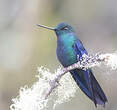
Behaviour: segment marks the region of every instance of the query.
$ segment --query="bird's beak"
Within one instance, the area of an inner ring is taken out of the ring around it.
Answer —
[[[55,28],[49,27],[43,25],[37,24],[37,26],[44,28],[55,31]]]

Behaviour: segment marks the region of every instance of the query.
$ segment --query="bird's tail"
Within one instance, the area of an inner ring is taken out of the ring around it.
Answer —
[[[94,76],[91,70],[90,71],[90,77],[92,89],[94,101],[94,102],[97,107],[97,104],[104,106],[105,106],[105,104],[107,101],[106,95],[104,93],[102,89],[97,81]]]
[[[104,106],[105,106],[105,104],[107,101],[107,99],[102,89],[97,81],[94,76],[91,70],[86,71],[88,72],[82,70],[76,69],[71,71],[70,70],[71,74],[78,85],[83,92],[93,101],[96,107],[97,107],[97,104]],[[85,75],[88,74],[87,77],[88,75],[87,79]]]

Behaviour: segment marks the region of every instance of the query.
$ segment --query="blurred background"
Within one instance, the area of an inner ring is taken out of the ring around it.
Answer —
[[[54,0],[0,0],[0,110],[8,110],[11,103],[11,99],[17,96],[20,87],[26,85],[31,85],[36,80],[35,76],[37,71],[37,67],[42,65],[48,68],[52,71],[58,68],[60,64],[57,59],[56,54],[56,37],[54,32],[44,29],[40,28],[35,25],[39,23],[48,26],[55,27],[59,23],[64,21],[72,25],[75,29],[79,37],[84,44],[89,53],[104,52],[113,52],[117,50],[117,1],[113,0]],[[108,103],[106,106],[105,110],[117,110],[117,86],[116,88],[117,80],[117,75],[115,71],[112,71],[104,67],[99,68],[94,68],[94,73],[100,84],[104,90],[108,98]],[[78,94],[71,101],[60,106],[56,107],[56,110],[79,110],[77,109],[84,110],[94,110],[95,108],[94,104],[79,90]],[[104,110],[99,106],[97,110]]]

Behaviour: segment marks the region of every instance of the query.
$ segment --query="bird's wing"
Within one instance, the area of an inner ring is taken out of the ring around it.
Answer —
[[[90,94],[90,96],[89,96],[94,102],[96,105],[95,99],[93,95],[93,94],[92,90],[93,92],[92,87],[90,76],[91,72],[90,71],[92,70],[88,69],[85,70],[77,69],[77,73],[81,82],[86,89],[87,89]],[[88,55],[88,54],[81,41],[80,40],[76,40],[74,48],[76,52],[77,56],[77,59],[79,62],[80,58],[82,58],[83,53],[84,54]],[[87,91],[83,90],[83,91],[87,96]],[[82,90],[82,87],[81,88]]]
[[[89,55],[88,54],[81,41],[79,40],[75,42],[75,44],[74,48],[76,52],[77,56],[77,60],[79,61],[80,59],[80,57],[81,59],[83,54]],[[80,70],[79,73],[80,76],[82,81],[85,85],[85,88],[86,86],[89,90],[90,88],[90,73],[88,69],[84,70],[86,71],[79,69]],[[80,71],[81,71],[81,72],[80,73]]]
[[[72,71],[72,73],[71,71],[72,75],[83,92],[95,103],[95,105],[99,104],[103,106],[105,106],[105,102],[107,102],[107,100],[106,96],[103,91],[99,84],[95,78],[93,74],[91,69],[82,70],[80,69],[76,69]],[[74,48],[76,52],[77,56],[80,56],[78,57],[77,58],[78,61],[82,56],[84,54],[88,55],[87,51],[86,50],[80,40],[76,40]]]

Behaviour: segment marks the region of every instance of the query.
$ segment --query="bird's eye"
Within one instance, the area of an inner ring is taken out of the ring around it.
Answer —
[[[60,30],[68,30],[68,27],[64,27]]]

